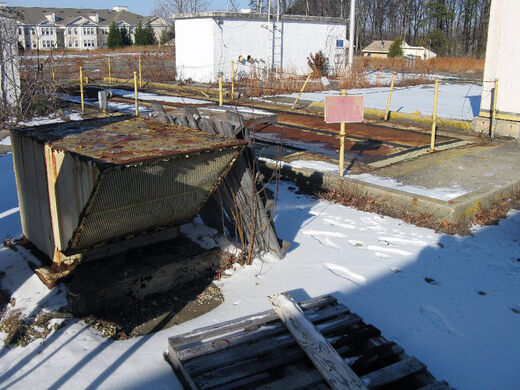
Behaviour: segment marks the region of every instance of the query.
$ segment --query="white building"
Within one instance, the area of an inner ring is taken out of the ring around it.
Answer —
[[[405,57],[412,57],[421,59],[426,60],[433,58],[434,58],[438,55],[436,53],[429,49],[421,46],[413,46],[409,45],[405,42],[404,41],[402,45],[403,55]]]
[[[520,0],[493,0],[491,4],[483,84],[480,111],[479,117],[474,119],[474,131],[487,133],[491,131],[490,114],[492,112],[495,80],[498,80],[496,107],[497,112],[496,135],[510,136],[520,138],[520,80],[518,76],[518,64],[520,60],[520,42],[517,38],[519,30],[518,15],[520,15]]]
[[[271,18],[269,22],[266,14],[213,12],[195,14],[177,15],[175,20],[176,60],[177,77],[181,79],[190,79],[200,82],[215,82],[221,74],[225,79],[229,79],[231,74],[231,61],[235,62],[236,77],[240,78],[254,71],[262,72],[273,67],[283,69],[283,71],[304,74],[310,71],[307,61],[308,56],[321,50],[329,60],[331,68],[337,70],[343,69],[345,65],[345,52],[348,45],[346,38],[346,25],[344,20],[337,18],[282,15],[277,23],[276,17]]]
[[[16,25],[16,20],[6,17],[0,15],[0,111],[17,103],[20,92],[20,86],[19,67],[17,46]]]
[[[388,58],[389,56],[390,48],[394,42],[390,40],[375,40],[366,47],[362,49],[363,57]],[[437,57],[436,53],[424,47],[420,46],[412,46],[403,41],[401,45],[402,52],[404,57],[413,58],[417,58],[425,60]]]

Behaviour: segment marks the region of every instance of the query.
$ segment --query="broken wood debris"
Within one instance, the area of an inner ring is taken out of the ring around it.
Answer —
[[[308,337],[307,331],[317,332],[334,351],[322,358],[326,366],[332,354],[338,355],[351,372],[357,387],[338,385],[334,388],[343,388],[392,389],[452,389],[446,382],[436,380],[419,360],[406,354],[400,346],[382,337],[379,330],[373,326],[365,324],[361,318],[339,303],[331,295],[312,299],[298,304],[291,302],[294,306],[286,316],[288,310],[283,310],[283,322],[274,309],[265,312],[193,331],[186,334],[170,338],[168,358],[186,389],[312,389],[329,388],[330,378],[326,378],[330,373],[331,366],[320,371],[289,330],[287,325],[298,311],[301,317],[295,323],[302,321],[308,323],[303,334]],[[272,302],[281,307],[279,299],[271,297]],[[319,348],[319,354],[324,353],[326,349]],[[306,344],[311,343],[307,337]]]

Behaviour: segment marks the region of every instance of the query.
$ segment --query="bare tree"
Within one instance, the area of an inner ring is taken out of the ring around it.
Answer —
[[[19,102],[20,90],[19,67],[17,44],[18,46],[16,21],[14,19],[0,15],[0,122],[5,121],[13,113],[14,113]]]
[[[155,0],[154,10],[153,13],[167,20],[171,20],[174,14],[181,14],[201,12],[207,11],[211,2],[210,0]]]

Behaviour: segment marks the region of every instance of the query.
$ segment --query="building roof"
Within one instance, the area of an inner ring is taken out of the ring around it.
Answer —
[[[40,7],[12,7],[13,11],[17,11],[24,16],[20,21],[26,24],[38,24],[46,20],[46,15],[55,14],[56,20],[56,24],[60,25],[64,25],[81,16],[85,18],[95,15],[99,15],[99,23],[95,23],[99,26],[108,26],[113,21],[117,22],[124,21],[132,25],[137,25],[140,20],[144,24],[149,20],[156,17],[146,17],[124,10],[117,11],[109,9],[66,8]]]
[[[394,41],[392,40],[374,40],[374,41],[369,44],[369,45],[362,49],[362,52],[368,52],[385,53],[389,53],[390,48]]]
[[[224,12],[214,11],[212,12],[190,13],[173,15],[173,19],[186,19],[209,18],[218,18],[241,19],[256,19],[267,20],[267,13],[258,14],[260,13],[248,13]],[[346,23],[345,19],[339,18],[315,16],[291,15],[285,14],[280,16],[280,20],[291,21],[314,22],[318,22],[338,24],[344,24]],[[276,15],[271,15],[272,20],[276,20]]]

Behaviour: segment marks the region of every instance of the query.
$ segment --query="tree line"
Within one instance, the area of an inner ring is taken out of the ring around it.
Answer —
[[[485,52],[491,0],[356,0],[356,28],[355,45],[358,50],[375,40],[392,40],[400,38],[412,45],[426,46],[440,55],[451,56],[465,56],[482,57]],[[280,0],[280,13],[285,14],[337,17],[348,19],[351,0]],[[267,12],[268,0],[250,0],[249,5],[253,12]],[[273,14],[277,9],[277,0],[271,0],[271,7]]]
[[[110,23],[107,39],[107,44],[108,48],[113,49],[126,46],[134,45],[138,46],[157,45],[158,41],[155,35],[153,28],[149,22],[143,26],[141,21],[139,21],[134,33],[134,43],[132,41],[129,30],[125,27],[118,27],[115,22]],[[164,29],[161,34],[159,42],[162,45],[174,38],[173,29]]]

